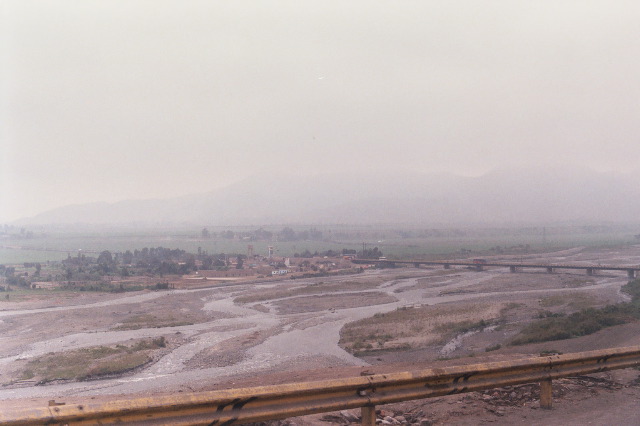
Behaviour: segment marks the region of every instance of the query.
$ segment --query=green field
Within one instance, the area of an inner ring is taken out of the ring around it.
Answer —
[[[26,262],[41,262],[62,260],[69,255],[75,256],[79,251],[93,257],[103,250],[118,252],[153,247],[179,248],[196,254],[199,247],[210,254],[225,253],[247,253],[248,244],[254,245],[254,254],[267,255],[268,246],[274,246],[278,256],[291,256],[295,253],[335,250],[340,251],[345,248],[361,250],[364,242],[367,248],[377,247],[389,258],[469,257],[473,255],[507,253],[524,253],[532,251],[551,250],[580,246],[611,246],[632,244],[639,242],[634,237],[636,230],[632,227],[565,227],[547,228],[543,234],[542,228],[471,228],[432,230],[427,231],[412,229],[404,231],[399,227],[347,227],[338,225],[334,228],[323,227],[323,241],[250,241],[239,239],[213,238],[205,239],[199,238],[199,229],[86,232],[50,232],[45,235],[36,233],[33,238],[25,239],[5,236],[0,242],[0,264],[14,264]]]

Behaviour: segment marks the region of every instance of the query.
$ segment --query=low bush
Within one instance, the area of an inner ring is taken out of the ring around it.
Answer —
[[[583,309],[568,316],[559,316],[555,314],[543,312],[539,315],[542,319],[527,326],[509,343],[513,345],[517,345],[556,340],[560,340],[592,334],[604,328],[631,322],[640,319],[640,280],[634,280],[622,287],[622,291],[632,296],[632,301],[613,305],[608,305],[598,309],[594,308]]]
[[[456,335],[466,333],[472,331],[481,330],[485,328],[491,324],[490,322],[483,320],[474,322],[472,321],[465,321],[453,323],[449,322],[449,323],[442,324],[436,327],[436,331],[443,333]]]
[[[120,344],[113,346],[97,346],[59,353],[52,353],[30,360],[25,367],[20,376],[20,380],[36,379],[43,383],[55,380],[85,380],[97,378],[106,375],[124,373],[152,361],[150,355],[153,351],[166,346],[166,340],[163,336],[152,339],[142,339],[128,346]]]

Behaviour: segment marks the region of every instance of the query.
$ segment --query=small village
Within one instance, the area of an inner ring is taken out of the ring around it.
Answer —
[[[253,244],[248,244],[246,254],[210,254],[200,249],[195,253],[161,247],[121,252],[102,251],[96,256],[79,252],[72,256],[70,252],[65,260],[42,263],[27,262],[15,265],[0,265],[0,290],[8,293],[16,289],[63,289],[67,290],[119,292],[149,289],[158,290],[172,288],[188,289],[210,287],[221,283],[260,280],[275,280],[305,278],[361,273],[368,265],[353,265],[351,260],[357,256],[356,251],[347,249],[339,253],[331,250],[321,253],[304,252],[304,256],[286,257],[276,255],[276,246],[266,246],[266,253],[262,254],[256,251]]]

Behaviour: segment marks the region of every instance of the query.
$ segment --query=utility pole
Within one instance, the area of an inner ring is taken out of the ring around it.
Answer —
[[[363,245],[362,256],[365,257],[366,247],[366,243],[364,242],[361,244]]]

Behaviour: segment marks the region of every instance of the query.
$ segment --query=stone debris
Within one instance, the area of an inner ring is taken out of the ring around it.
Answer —
[[[350,412],[345,410],[346,411],[341,411],[340,414],[342,417],[351,422],[358,422],[360,421],[360,417]]]
[[[459,395],[457,399],[443,398],[437,398],[427,399],[414,402],[425,404],[440,402],[447,402],[451,408],[448,412],[447,418],[458,417],[470,414],[469,410],[474,411],[483,410],[497,417],[504,417],[512,407],[527,407],[538,410],[540,393],[539,384],[524,384]],[[376,410],[376,424],[387,426],[407,425],[430,426],[437,424],[446,424],[447,421],[434,413],[425,413],[418,405],[405,412],[397,412],[385,407]],[[580,389],[585,390],[590,393],[597,394],[599,390],[616,390],[624,388],[623,384],[602,377],[581,376],[574,378],[553,380],[553,400],[558,400]],[[361,424],[361,411],[357,409],[330,413],[323,415],[320,420],[327,423],[344,425]],[[294,420],[282,420],[263,423],[253,423],[260,426],[297,426]],[[631,386],[640,386],[640,378],[631,384]]]
[[[430,426],[434,423],[427,418],[425,418],[422,412],[397,414],[387,409],[376,410],[376,423],[380,425],[403,425],[412,424],[422,426]],[[361,423],[360,410],[350,411],[345,410],[338,413],[332,413],[321,416],[322,421],[335,424],[350,424]]]
[[[531,406],[533,409],[539,407],[540,389],[539,384],[526,384],[524,385],[510,386],[498,389],[494,389],[481,392],[479,399],[491,407],[487,407],[487,411],[493,412],[495,414],[503,416],[504,412],[499,413],[493,407],[506,407],[510,406],[514,407]],[[564,397],[573,390],[580,388],[589,388],[592,393],[597,393],[597,389],[616,390],[624,387],[620,383],[604,378],[585,376],[580,376],[575,378],[561,379],[553,381],[553,399],[560,399]]]

